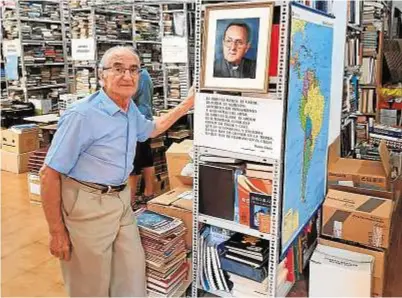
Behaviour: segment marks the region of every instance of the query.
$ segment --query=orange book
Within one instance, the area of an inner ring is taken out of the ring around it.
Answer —
[[[239,213],[239,223],[245,225],[250,226],[250,192],[263,194],[268,195],[272,195],[272,180],[267,180],[244,176],[246,175],[239,175],[237,178],[238,191]]]

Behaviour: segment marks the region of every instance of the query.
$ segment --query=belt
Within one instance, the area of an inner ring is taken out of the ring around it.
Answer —
[[[124,190],[127,185],[128,184],[124,184],[116,186],[107,185],[95,183],[92,183],[78,180],[70,177],[70,178],[79,183],[83,185],[99,191],[102,193],[100,194],[107,194],[111,193],[120,192]]]

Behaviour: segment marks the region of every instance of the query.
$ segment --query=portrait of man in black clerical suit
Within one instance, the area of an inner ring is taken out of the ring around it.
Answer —
[[[257,48],[255,47],[252,54],[246,55],[252,47],[252,30],[250,25],[242,21],[233,21],[227,24],[221,39],[217,38],[216,43],[221,42],[221,46],[217,45],[216,49],[222,48],[221,53],[216,56],[214,62],[213,77],[222,78],[241,78],[255,79],[256,75],[256,62],[255,58],[257,53]],[[251,58],[245,56],[255,56]],[[218,28],[219,26],[219,20],[218,22]]]

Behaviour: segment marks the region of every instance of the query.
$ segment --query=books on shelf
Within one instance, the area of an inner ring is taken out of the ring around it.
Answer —
[[[372,114],[376,112],[376,107],[377,103],[376,92],[375,88],[364,88],[366,89],[361,88],[359,92],[359,105],[358,103],[359,108],[359,112],[365,114]]]
[[[360,37],[359,35],[354,33],[350,33],[347,40],[345,44],[346,49],[345,50],[345,66],[350,66],[348,67],[356,66],[360,65]]]
[[[377,59],[376,59],[372,57],[363,57],[362,61],[361,72],[362,72],[360,84],[364,84],[372,85],[376,84],[376,77],[377,63]]]
[[[238,205],[235,209],[239,215],[234,217],[238,219],[239,223],[265,233],[270,233],[270,223],[272,184],[272,180],[249,177],[245,175],[238,175],[236,183],[237,187],[236,197],[237,196],[235,201]]]

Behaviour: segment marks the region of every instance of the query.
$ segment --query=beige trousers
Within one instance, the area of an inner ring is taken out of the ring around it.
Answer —
[[[128,186],[123,192],[101,195],[90,188],[66,177],[62,177],[62,206],[64,221],[69,233],[72,245],[71,261],[61,261],[63,275],[68,295],[72,297],[123,297],[146,297],[145,259],[137,225],[133,219],[130,203],[130,190]]]

